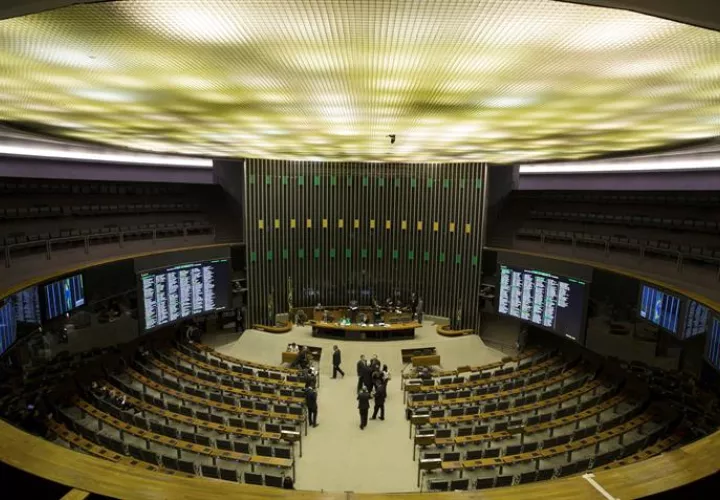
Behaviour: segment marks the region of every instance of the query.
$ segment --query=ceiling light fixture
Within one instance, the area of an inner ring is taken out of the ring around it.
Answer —
[[[117,163],[141,164],[205,168],[213,168],[213,159],[155,155],[128,153],[108,153],[35,147],[31,145],[25,146],[17,146],[0,144],[0,155],[46,158]]]
[[[585,162],[568,162],[539,165],[520,165],[519,173],[523,175],[548,174],[584,174],[634,172],[663,171],[702,170],[720,169],[720,154],[710,157],[666,160],[661,159],[649,160],[633,160],[601,163]]]

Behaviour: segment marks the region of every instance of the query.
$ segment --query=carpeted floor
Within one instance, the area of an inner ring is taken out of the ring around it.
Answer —
[[[405,417],[405,408],[400,383],[400,376],[403,366],[400,350],[405,348],[431,346],[436,347],[444,366],[450,368],[465,364],[478,365],[499,360],[503,355],[499,351],[486,347],[478,336],[448,338],[437,335],[433,324],[426,321],[422,328],[417,330],[415,340],[380,342],[339,341],[312,338],[310,327],[296,327],[287,334],[272,334],[251,330],[246,331],[239,339],[236,334],[209,335],[203,340],[224,353],[244,359],[279,365],[281,353],[290,342],[321,347],[318,427],[309,429],[309,435],[303,438],[303,457],[297,461],[297,488],[308,490],[368,492],[402,492],[417,491],[417,462],[412,461],[412,441],[408,438],[409,424]],[[382,363],[387,364],[393,376],[388,388],[385,421],[371,420],[366,430],[360,430],[355,390],[357,383],[355,367],[360,354],[370,355],[377,354]],[[332,380],[331,352],[333,344],[338,344],[342,352],[345,377]]]

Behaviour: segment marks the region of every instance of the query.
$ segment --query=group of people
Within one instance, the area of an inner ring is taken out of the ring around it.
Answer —
[[[111,403],[115,406],[125,411],[134,410],[134,406],[128,402],[125,394],[120,393],[104,384],[100,386],[97,382],[93,381],[91,385],[91,391],[94,395]]]
[[[387,396],[387,384],[390,379],[390,375],[387,365],[382,365],[377,355],[374,355],[368,363],[364,355],[361,355],[357,365],[357,374],[358,378],[357,391],[358,406],[360,417],[360,430],[364,429],[367,425],[370,403],[370,399],[373,398],[374,406],[372,418],[370,419],[375,420],[379,416],[380,420],[384,420],[385,411],[384,407]]]

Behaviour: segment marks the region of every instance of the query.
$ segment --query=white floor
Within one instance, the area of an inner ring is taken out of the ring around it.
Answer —
[[[321,347],[318,427],[309,429],[309,435],[303,438],[303,457],[297,461],[297,488],[306,490],[345,491],[373,493],[378,492],[416,492],[417,462],[412,461],[412,443],[408,436],[408,428],[400,385],[400,374],[403,366],[400,349],[427,346],[435,346],[445,368],[452,368],[462,365],[480,365],[499,360],[504,354],[485,346],[480,338],[474,335],[457,338],[448,338],[437,335],[434,324],[426,321],[422,328],[418,329],[414,340],[381,342],[339,341],[312,338],[310,327],[296,327],[287,334],[272,334],[251,330],[246,331],[239,339],[236,334],[207,335],[204,341],[222,352],[236,357],[265,363],[280,364],[280,354],[290,342]],[[387,364],[393,376],[388,388],[385,421],[371,420],[366,430],[360,430],[356,398],[357,380],[355,366],[360,354],[370,355],[377,354],[383,364]],[[333,344],[338,344],[342,352],[345,377],[332,380],[331,352]]]

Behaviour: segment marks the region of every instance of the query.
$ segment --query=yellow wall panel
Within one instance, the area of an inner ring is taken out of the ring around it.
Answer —
[[[293,229],[297,228],[296,227],[296,219],[291,219],[290,222],[290,227]]]
[[[358,229],[360,227],[360,223],[359,219],[354,219],[353,227],[356,229]]]
[[[338,228],[344,228],[344,221],[343,219],[339,219],[338,222]]]
[[[259,219],[258,222],[258,229],[263,230],[264,228],[264,221],[263,219]]]
[[[455,232],[455,224],[454,222],[450,222],[449,225],[449,231],[451,232]]]
[[[375,229],[375,221],[376,220],[372,219],[370,221],[370,227],[371,229]]]
[[[439,232],[439,222],[435,221],[434,223],[433,221],[433,231],[437,232],[438,230]]]
[[[467,223],[465,225],[465,232],[466,234],[470,234],[471,232],[471,224]]]
[[[406,220],[402,220],[401,225],[401,229],[403,230],[407,230],[407,222]]]
[[[322,227],[324,228],[328,228],[328,219],[324,218],[322,220]]]
[[[280,227],[280,221],[279,219],[275,219],[274,222],[274,227],[275,229],[279,229]]]
[[[312,219],[306,219],[306,228],[312,228]]]
[[[417,224],[417,231],[422,231],[423,227],[423,221],[418,221]]]
[[[391,222],[390,220],[386,220],[385,225],[386,229],[391,229]]]

